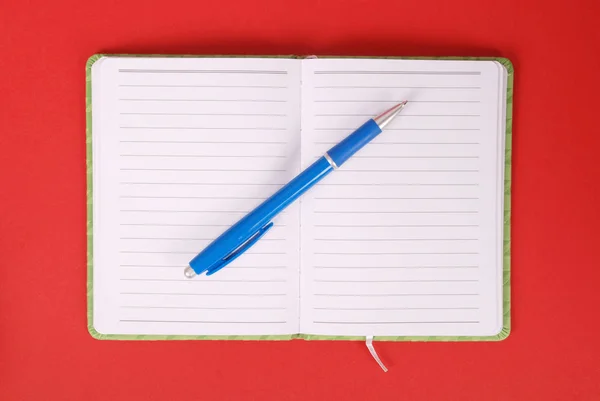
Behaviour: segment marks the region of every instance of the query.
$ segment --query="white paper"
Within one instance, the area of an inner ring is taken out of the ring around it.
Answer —
[[[301,264],[301,332],[332,335],[415,335],[424,336],[497,334],[501,327],[502,207],[503,133],[498,125],[504,105],[501,66],[494,62],[371,60],[304,60],[302,75],[302,168],[306,167],[368,119],[403,100],[408,100],[407,106],[382,134],[305,196],[302,201]]]
[[[107,58],[96,62],[92,72],[93,93],[94,233],[94,326],[97,331],[108,334],[166,334],[181,335],[288,334],[298,332],[299,205],[292,205],[275,222],[275,227],[244,255],[213,277],[200,276],[190,281],[183,276],[183,268],[204,246],[299,172],[299,62],[292,60],[225,59]]]
[[[95,330],[105,334],[240,335],[310,334],[377,336],[496,335],[502,321],[502,260],[505,70],[496,62],[376,60],[305,60],[238,58],[105,58],[95,63],[92,70],[93,122],[93,244],[94,284],[93,307]],[[382,134],[278,217],[272,230],[245,254],[214,276],[187,280],[182,269],[204,246],[364,122],[402,100],[410,101],[400,115]]]

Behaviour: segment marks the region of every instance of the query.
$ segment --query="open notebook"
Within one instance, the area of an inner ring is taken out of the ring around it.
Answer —
[[[358,339],[367,336],[391,340],[422,339],[457,340],[502,339],[509,334],[510,108],[512,101],[512,67],[508,60],[403,59],[97,56],[88,61],[88,100],[89,328],[94,337],[111,339],[232,338],[286,339],[291,338]],[[209,242],[368,119],[405,98],[409,102],[398,118],[375,140],[281,214],[268,234],[242,256],[214,276],[185,279],[182,269]]]

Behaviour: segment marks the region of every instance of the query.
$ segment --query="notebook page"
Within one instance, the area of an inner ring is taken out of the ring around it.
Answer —
[[[107,58],[95,63],[92,74],[93,112],[94,324],[97,331],[107,334],[246,335],[290,334],[298,332],[298,313],[299,205],[292,205],[274,221],[275,225],[259,242],[225,269],[212,277],[200,276],[188,281],[183,275],[184,266],[207,244],[299,172],[299,62],[291,59]]]
[[[335,335],[384,335],[397,336],[490,335],[498,333],[501,327],[502,209],[503,132],[499,129],[503,111],[502,67],[496,62],[373,60],[322,60],[303,60],[302,117],[302,164],[304,168],[363,123],[401,100],[409,100],[408,105],[383,133],[338,170],[331,174],[302,200],[301,259],[301,329],[302,333]]]

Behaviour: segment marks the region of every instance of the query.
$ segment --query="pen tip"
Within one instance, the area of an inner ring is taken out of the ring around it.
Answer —
[[[376,117],[375,116],[374,120],[379,126],[382,129],[387,125],[397,116],[407,103],[407,99],[397,104]]]
[[[184,270],[184,274],[186,278],[190,279],[196,276],[196,274],[194,270],[189,266],[187,266]]]

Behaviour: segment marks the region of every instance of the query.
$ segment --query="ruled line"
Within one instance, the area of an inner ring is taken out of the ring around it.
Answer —
[[[261,85],[169,85],[161,84],[157,85],[153,84],[119,84],[118,87],[141,87],[164,88],[172,88],[170,87],[179,88],[218,88],[251,89],[287,89],[287,86]]]
[[[286,131],[288,128],[264,127],[190,127],[168,126],[119,126],[120,129],[158,129],[181,130],[209,130],[213,131],[218,130],[253,131]]]
[[[323,187],[332,186],[479,186],[479,183],[385,183],[387,184],[379,183],[329,183],[327,184],[319,184]]]
[[[457,89],[459,90],[466,89],[481,89],[481,86],[315,86],[314,89],[446,89],[453,90]]]
[[[128,319],[126,320],[120,319],[119,322],[126,323],[176,323],[180,324],[184,323],[203,324],[284,324],[288,321],[209,321],[173,320],[146,320]]]
[[[168,227],[230,227],[232,224],[182,224],[160,223],[120,223],[120,226],[145,226]],[[286,226],[282,224],[281,226]]]
[[[479,241],[479,238],[351,238],[347,239],[339,238],[314,238],[313,241],[322,242],[391,242],[414,241]]]
[[[159,240],[163,241],[167,240],[176,241],[211,241],[216,238],[180,238],[158,237],[121,237],[118,239],[125,240]],[[270,242],[275,242],[286,241],[286,238],[262,238],[261,241]]]
[[[179,296],[237,296],[260,297],[283,296],[288,295],[284,293],[280,294],[256,294],[242,293],[234,294],[212,293],[175,293],[153,292],[120,292],[119,295],[156,295]]]
[[[447,266],[441,265],[443,266],[312,266],[316,269],[476,269],[480,266]]]
[[[314,199],[319,200],[478,200],[478,197],[314,197]]]
[[[120,195],[119,198],[128,199],[208,199],[221,200],[232,199],[237,200],[241,199],[248,200],[263,200],[267,198],[263,197],[255,197],[233,196],[149,196],[127,195]]]
[[[449,282],[465,283],[470,282],[479,282],[475,279],[469,280],[455,280],[447,279],[425,280],[321,280],[317,279],[313,282],[334,283],[426,283]],[[184,279],[179,281],[185,281]]]
[[[194,70],[164,69],[118,69],[119,73],[146,73],[169,74],[173,73],[175,74],[190,73],[197,74],[195,73],[206,74],[254,74],[277,75],[287,75],[289,72],[282,70]]]
[[[479,252],[320,252],[318,251],[313,254],[320,255],[477,255]]]
[[[193,185],[216,186],[280,186],[285,185],[280,183],[212,183],[190,182],[139,182],[123,181],[118,184],[137,185],[187,185],[185,186]]]
[[[449,227],[479,227],[479,224],[438,224],[428,225],[412,224],[414,225],[407,224],[385,225],[381,224],[377,225],[352,225],[330,224],[315,224],[315,227],[332,227],[339,228],[337,227],[357,228],[370,227],[368,228],[379,227],[408,227],[423,228],[428,227],[432,228]]]
[[[360,159],[479,159],[479,156],[475,155],[465,156],[467,155],[461,156],[446,156],[442,155],[428,156],[427,155],[423,156],[405,156],[401,155],[393,156],[388,156],[384,155],[378,156],[367,156],[357,155],[353,158]]]
[[[127,264],[123,264],[119,267],[132,268],[175,268],[182,269],[185,265],[157,265]],[[287,266],[228,266],[227,269],[283,269],[287,268]]]
[[[191,254],[195,255],[199,252],[195,251],[155,251],[133,250],[119,250],[118,253],[129,254]],[[254,252],[251,250],[246,252],[246,254],[261,255],[286,255],[286,252]]]
[[[459,170],[443,169],[439,170],[407,169],[400,169],[378,170],[357,170],[359,169],[347,170],[341,169],[337,172],[348,173],[395,173],[399,172],[408,173],[446,173],[444,172],[453,173],[477,173],[480,171],[477,169],[465,169]]]
[[[205,168],[119,168],[119,171],[191,171],[214,172],[285,172],[285,169],[254,169],[250,168],[246,169],[227,169]]]
[[[342,310],[355,311],[360,311],[364,310],[375,311],[400,310],[479,310],[479,307],[416,307],[380,308],[352,308],[320,307],[313,307],[312,310],[334,310],[338,311]]]
[[[284,159],[288,157],[284,155],[203,155],[179,154],[175,155],[171,154],[121,154],[118,156],[125,157],[151,157],[180,158],[184,157],[189,158],[262,158],[260,159],[269,158],[282,158]]]
[[[476,128],[387,128],[386,126],[385,130],[388,131],[479,131],[482,129]],[[321,127],[317,127],[312,129],[315,131],[352,131],[356,129],[356,127],[352,128],[337,128]]]
[[[175,113],[153,112],[120,112],[119,115],[142,115],[165,116],[217,116],[221,117],[225,116],[229,117],[230,116],[256,117],[287,117],[287,114],[267,113]]]
[[[140,102],[209,102],[213,103],[220,102],[228,102],[251,103],[287,103],[287,100],[261,99],[183,99],[149,98],[120,98],[116,100],[127,102],[139,101]]]
[[[192,310],[288,310],[284,307],[197,307],[175,306],[154,306],[132,305],[123,305],[118,308],[129,309],[169,309]]]
[[[248,213],[248,211],[221,210],[176,210],[154,209],[120,209],[119,212],[129,212],[152,213],[237,213]]]
[[[120,278],[119,281],[147,282],[174,282],[199,283],[207,284],[216,283],[284,283],[288,281],[284,280],[250,280],[252,279],[244,280],[215,280],[211,279],[207,280],[200,280],[178,279],[156,279],[134,278]]]
[[[313,71],[315,75],[454,75],[462,75],[477,76],[482,74],[478,71],[402,71],[376,70],[346,71],[338,70],[340,71],[332,70],[328,71],[324,70]]]
[[[480,117],[480,114],[401,114],[396,117],[423,117],[427,118],[442,117]],[[313,114],[313,116],[318,117],[364,117],[368,116],[372,118],[372,115],[356,114]]]
[[[481,322],[477,321],[374,321],[370,322],[360,321],[313,321],[313,323],[318,324],[345,324],[354,325],[387,324],[477,324]]]
[[[446,145],[450,146],[459,145],[479,145],[479,142],[383,142],[381,143],[374,143],[370,144],[371,147],[376,146],[402,145]],[[319,145],[334,145],[339,142],[333,141],[315,141],[314,144]],[[417,170],[390,170],[393,171],[419,171]],[[477,170],[465,170],[468,171],[479,171]],[[423,170],[426,171],[436,171],[434,170]],[[339,170],[342,171],[351,171],[349,170]],[[460,171],[466,171],[464,170],[457,170]],[[440,171],[445,171],[444,169]]]
[[[177,141],[169,140],[120,140],[119,143],[158,143],[181,144],[232,144],[255,145],[263,145],[267,144],[280,145],[285,145],[289,142],[281,141],[219,141],[197,141],[181,140]],[[212,170],[206,170],[209,171],[219,171],[217,168]],[[224,170],[227,171],[237,171],[235,170]],[[270,171],[268,170],[262,170],[265,171]]]
[[[376,100],[349,100],[345,99],[343,100],[314,100],[315,103],[384,103],[393,104],[397,103],[396,101]],[[475,103],[482,103],[478,100],[411,100],[410,103]]]
[[[244,214],[249,212],[249,210],[245,211],[221,210],[179,210],[157,209],[120,209],[119,212],[142,213],[217,213],[240,214]],[[289,213],[285,211],[278,214],[281,215],[286,215]]]
[[[481,128],[386,128],[386,131],[392,130],[395,131],[418,131],[421,133],[429,131],[434,132],[445,131],[443,132],[454,131],[458,133],[465,132],[481,131]],[[350,128],[344,128],[324,127],[320,127],[320,130],[325,131],[325,130],[334,131],[338,131],[343,130],[345,131],[350,130],[354,130],[358,127]],[[370,115],[371,119],[374,116]],[[333,115],[326,115],[329,116],[335,116]],[[325,116],[324,114],[320,116]]]
[[[313,295],[318,296],[345,297],[392,297],[415,296],[477,296],[480,294],[476,293],[454,294],[440,294],[436,293],[430,294],[415,293],[409,294],[405,293],[399,294],[400,293],[386,294],[380,294],[382,293],[374,294],[350,294],[328,293],[316,293]]]
[[[312,213],[321,214],[478,214],[480,211],[328,211],[316,210]]]

